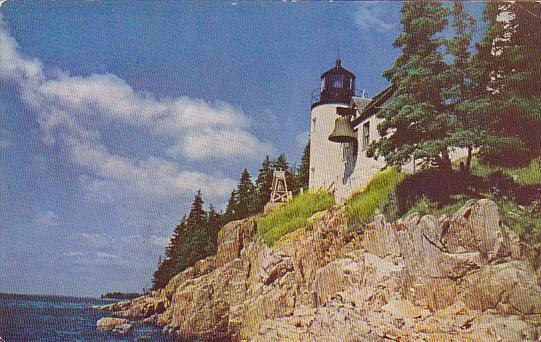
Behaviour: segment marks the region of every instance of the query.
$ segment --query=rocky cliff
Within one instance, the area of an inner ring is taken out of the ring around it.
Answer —
[[[271,249],[255,237],[256,223],[251,219],[229,223],[220,231],[218,252],[174,277],[165,289],[137,299],[107,306],[118,317],[136,319],[159,325],[172,334],[184,337],[199,337],[206,340],[262,341],[537,341],[541,335],[541,259],[540,246],[531,246],[521,242],[513,232],[503,225],[496,204],[488,199],[468,203],[451,218],[413,215],[394,223],[387,222],[381,215],[361,232],[349,232],[343,211],[339,208],[316,214],[309,221],[309,227],[285,236]]]

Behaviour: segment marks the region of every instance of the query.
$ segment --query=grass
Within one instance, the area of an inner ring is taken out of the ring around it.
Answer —
[[[480,164],[479,160],[474,157],[471,164],[471,170],[473,174],[482,177],[488,177],[489,175],[499,171],[500,172],[513,178],[516,183],[523,185],[541,184],[541,158],[534,159],[528,166],[520,168],[497,167]]]
[[[395,206],[395,190],[403,175],[394,168],[387,168],[386,170],[376,173],[367,185],[366,189],[353,195],[348,202],[346,206],[346,212],[349,226],[353,229],[357,229],[370,222],[378,211],[384,211],[391,220],[397,210],[393,209]]]
[[[320,191],[315,193],[311,193],[307,192],[294,198],[284,206],[280,207],[266,216],[262,217],[257,217],[257,234],[262,237],[263,241],[271,247],[283,236],[307,225],[307,219],[315,213],[321,211],[328,209],[334,205],[334,199],[332,195],[324,191]]]

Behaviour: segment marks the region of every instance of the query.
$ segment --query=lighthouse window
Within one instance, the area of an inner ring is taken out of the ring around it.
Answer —
[[[363,149],[369,148],[368,147],[370,140],[369,133],[370,135],[370,122],[367,122],[363,124],[363,132],[362,136],[363,140],[362,141],[363,145]]]
[[[343,75],[333,75],[332,78],[332,87],[335,88],[342,88],[343,86]]]

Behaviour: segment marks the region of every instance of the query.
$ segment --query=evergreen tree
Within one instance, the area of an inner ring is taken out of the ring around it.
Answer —
[[[204,209],[201,191],[198,191],[194,198],[189,215],[184,217],[178,225],[176,226],[169,245],[166,249],[166,258],[160,263],[153,277],[153,289],[157,289],[165,287],[170,279],[187,268],[194,265],[198,261],[216,252],[216,246],[217,234],[222,222],[220,214],[216,212],[211,204],[208,215]]]
[[[449,113],[442,94],[446,83],[446,64],[444,63],[442,51],[444,42],[440,34],[447,24],[447,11],[441,3],[434,1],[425,1],[421,2],[404,2],[401,8],[403,31],[395,40],[394,46],[403,50],[390,70],[385,71],[384,76],[395,85],[396,90],[389,102],[378,115],[386,120],[377,126],[382,139],[371,144],[367,155],[374,157],[383,156],[389,165],[402,165],[413,158],[420,159],[427,164],[449,169],[451,164],[448,153],[450,134],[457,124],[457,120]]]
[[[209,244],[211,247],[211,254],[215,253],[217,249],[217,243],[218,233],[222,226],[222,218],[220,214],[216,210],[214,206],[210,203],[208,214],[208,234],[210,239]]]
[[[224,218],[225,222],[228,222],[233,221],[238,219],[239,217],[237,213],[238,205],[238,193],[236,190],[232,191],[225,210]]]
[[[308,141],[308,143],[305,148],[303,154],[301,158],[301,163],[298,170],[297,176],[297,180],[296,182],[299,188],[308,189],[309,182],[310,164],[310,141]]]
[[[479,152],[484,161],[502,166],[520,166],[541,155],[541,73],[541,4],[521,2],[509,3],[505,2],[487,3],[484,14],[488,24],[486,35],[478,47],[477,66],[479,70],[478,79],[479,88],[471,107],[477,113],[487,133],[484,144],[480,147]],[[510,20],[500,20],[506,17]]]
[[[479,117],[471,110],[471,106],[469,101],[472,97],[476,86],[473,81],[476,69],[472,62],[472,57],[469,51],[475,29],[475,20],[465,9],[463,2],[459,0],[455,0],[452,11],[454,36],[447,44],[447,51],[452,56],[453,60],[447,71],[447,88],[445,94],[446,101],[449,107],[450,112],[458,119],[458,127],[452,132],[451,145],[456,147],[467,148],[468,155],[465,167],[469,171],[471,163],[472,153],[474,147],[479,147],[482,143],[484,135],[479,121]]]
[[[168,283],[172,277],[176,274],[174,270],[173,263],[171,259],[166,259],[158,263],[158,269],[154,272],[152,282],[152,289],[156,290],[157,289],[164,288]]]
[[[184,269],[191,266],[208,255],[210,251],[208,243],[207,215],[203,207],[204,202],[203,202],[200,190],[195,195],[190,212],[186,220],[186,225],[187,235],[182,247],[182,254],[178,256],[178,264],[180,269]]]
[[[270,160],[269,156],[267,155],[264,160],[260,169],[259,168],[259,173],[255,183],[258,200],[258,211],[263,210],[264,206],[269,202],[270,198],[272,184],[273,178],[273,173],[274,169],[273,166],[274,162]]]
[[[239,218],[245,218],[257,212],[257,197],[256,190],[255,186],[252,181],[249,172],[245,168],[241,175],[239,184],[237,188],[237,192],[238,196],[236,204],[236,213]]]
[[[175,228],[172,236],[165,252],[165,259],[159,262],[157,271],[154,273],[152,282],[153,284],[153,289],[163,288],[168,283],[170,279],[180,271],[180,266],[178,262],[179,255],[183,253],[183,242],[187,235],[186,216],[184,216],[179,224]]]

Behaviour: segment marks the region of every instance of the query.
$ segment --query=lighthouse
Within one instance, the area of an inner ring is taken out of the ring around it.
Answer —
[[[337,143],[329,139],[335,128],[335,124],[344,112],[350,107],[352,99],[355,95],[355,75],[341,66],[341,60],[337,59],[334,67],[321,74],[321,86],[312,93],[310,144],[310,161],[309,190],[323,189],[332,191],[336,184],[341,181],[348,172],[348,165],[352,163],[348,158],[355,158],[354,144]],[[358,134],[352,130],[351,134]],[[356,140],[355,135],[352,140]]]

